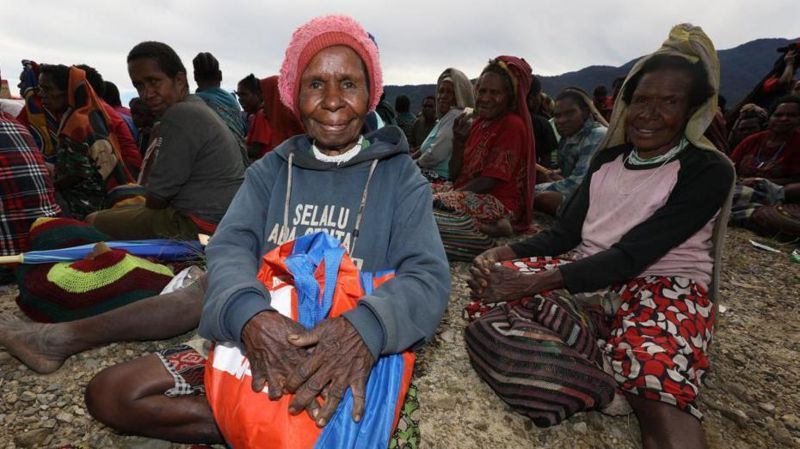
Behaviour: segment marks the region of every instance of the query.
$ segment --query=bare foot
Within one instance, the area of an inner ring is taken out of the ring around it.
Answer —
[[[59,324],[50,324],[27,322],[9,314],[2,314],[0,318],[0,346],[5,347],[6,351],[18,359],[32,370],[42,374],[46,374],[56,371],[71,354],[64,347],[64,343],[68,341],[68,337]]]
[[[477,227],[479,231],[484,233],[492,237],[508,237],[513,235],[513,228],[509,220],[504,217],[495,223],[491,224],[487,224],[479,223]]]

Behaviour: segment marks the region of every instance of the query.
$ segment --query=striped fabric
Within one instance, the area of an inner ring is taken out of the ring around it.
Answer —
[[[478,373],[512,409],[531,418],[538,427],[554,426],[578,412],[605,407],[613,399],[616,386],[614,378],[602,370],[602,358],[596,339],[609,334],[601,304],[588,306],[575,302],[564,290],[556,290],[512,302],[500,304],[482,314],[466,328],[465,339],[471,362]],[[527,271],[529,267],[524,263],[519,266],[512,264],[506,266]],[[542,263],[559,264],[558,260],[547,260]]]
[[[591,327],[575,319],[570,310],[558,301],[545,301],[540,295],[528,301],[513,305],[507,304],[494,309],[468,326],[465,333],[467,348],[473,367],[497,394],[516,411],[530,417],[537,426],[544,427],[555,425],[578,412],[604,407],[613,399],[617,382],[598,367],[599,354],[590,333]],[[566,334],[568,343],[561,341]]]
[[[471,261],[480,253],[495,246],[495,240],[477,230],[474,220],[469,215],[453,212],[449,212],[434,208],[434,216],[449,261]]]

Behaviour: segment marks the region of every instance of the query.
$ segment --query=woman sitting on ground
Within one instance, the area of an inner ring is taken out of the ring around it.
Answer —
[[[431,188],[409,156],[406,140],[399,128],[391,126],[363,135],[365,116],[376,108],[383,87],[377,47],[359,24],[347,16],[326,16],[310,21],[295,32],[286,53],[279,84],[282,102],[304,123],[307,134],[292,137],[249,167],[240,189],[207,248],[209,275],[200,333],[211,340],[242,343],[252,364],[253,389],[261,392],[269,378],[269,396],[275,400],[287,392],[296,393],[290,407],[296,412],[316,409],[321,387],[350,387],[355,398],[365,398],[364,383],[380,354],[396,354],[431,338],[446,307],[450,284],[449,271],[430,207]],[[104,370],[93,379],[86,392],[87,407],[95,418],[120,431],[182,442],[223,443],[203,392],[202,375],[183,378],[174,373],[202,370],[205,362],[193,349],[185,348],[137,359]],[[320,230],[337,236],[366,273],[393,269],[396,275],[342,316],[324,320],[313,330],[320,343],[306,346],[308,334],[271,307],[271,297],[257,277],[263,255],[290,239]],[[326,391],[326,405],[312,416],[321,428],[329,421],[339,399]],[[356,399],[352,416],[359,417],[364,403]],[[166,397],[166,392],[180,391],[179,397]],[[290,342],[287,337],[295,332],[301,334]],[[186,360],[193,360],[194,367],[187,367]]]
[[[553,228],[523,242],[491,249],[475,259],[469,283],[474,296],[484,301],[467,308],[471,318],[479,317],[467,327],[465,338],[474,368],[506,402],[541,426],[553,425],[577,412],[607,407],[620,389],[638,417],[644,448],[704,448],[705,442],[696,396],[709,365],[707,350],[713,333],[715,292],[727,209],[735,174],[729,160],[702,135],[715,113],[720,66],[713,45],[699,28],[679,24],[660,50],[638,62],[629,74],[613,114],[607,137],[594,157],[589,172]],[[552,258],[573,250],[574,263]],[[622,394],[614,403],[625,406]]]
[[[563,201],[571,196],[580,184],[586,174],[595,151],[605,136],[608,124],[602,114],[596,109],[594,101],[580,88],[567,88],[556,97],[554,119],[558,132],[561,137],[558,149],[558,170],[539,173],[545,180],[537,179],[540,183],[536,185],[535,203],[537,210],[554,216]]]
[[[754,213],[763,206],[770,206],[783,203],[791,203],[800,201],[800,97],[789,96],[778,99],[772,109],[769,118],[767,130],[753,134],[746,138],[736,147],[731,156],[736,168],[739,180],[733,200],[732,213],[732,223],[762,232],[751,220]]]
[[[40,69],[39,92],[43,106],[61,117],[56,145],[56,161],[53,175],[57,201],[66,215],[78,219],[83,219],[86,215],[101,209],[107,192],[117,186],[134,182],[133,178],[122,158],[118,140],[108,126],[109,120],[99,98],[86,78],[86,73],[82,69],[60,65],[42,65]]]
[[[511,235],[514,229],[526,230],[530,224],[532,215],[535,153],[531,122],[526,100],[532,77],[531,68],[525,60],[510,56],[501,56],[489,62],[481,73],[476,89],[476,119],[464,113],[456,120],[453,129],[453,149],[449,167],[449,176],[455,180],[452,186],[442,186],[434,196],[434,207],[467,215],[472,218],[483,232],[490,235]]]
[[[420,157],[416,160],[424,176],[430,181],[450,181],[449,164],[453,146],[453,126],[455,119],[463,113],[466,108],[474,108],[475,104],[472,85],[467,76],[459,70],[454,68],[448,68],[443,71],[437,80],[436,103],[437,122],[420,147]]]

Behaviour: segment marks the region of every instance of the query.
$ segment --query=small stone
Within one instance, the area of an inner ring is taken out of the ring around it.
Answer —
[[[40,448],[45,446],[45,442],[51,433],[49,429],[38,429],[31,431],[22,433],[15,436],[14,441],[15,445],[21,448]]]
[[[790,429],[796,431],[800,431],[800,419],[797,415],[791,414],[786,414],[781,417],[781,421]]]
[[[38,411],[34,408],[26,408],[26,409],[22,411],[22,415],[26,417],[31,416],[33,416]]]
[[[47,392],[53,393],[57,392],[61,390],[61,384],[57,383],[52,383],[54,384],[50,384],[46,389]]]
[[[100,369],[100,362],[96,359],[92,358],[88,358],[90,359],[86,359],[83,363],[83,368],[87,371],[91,372]]]
[[[52,429],[56,427],[56,421],[52,419],[48,420],[47,420],[42,423],[41,426],[46,429]]]
[[[772,413],[774,412],[776,407],[772,404],[768,403],[759,403],[758,406],[764,411],[768,413]]]
[[[3,398],[5,403],[11,405],[15,404],[18,400],[18,396],[14,393],[10,393],[10,394],[4,396]]]
[[[71,414],[64,412],[60,413],[56,415],[56,420],[69,424],[74,420],[74,418]]]
[[[744,412],[738,409],[722,407],[719,411],[725,417],[737,423],[740,427],[744,427],[747,423],[749,419],[748,415]]]
[[[784,428],[780,428],[775,430],[772,434],[773,438],[779,443],[780,443],[786,447],[793,447],[791,446],[797,447],[795,444],[794,439],[791,434],[788,430]]]
[[[728,391],[738,398],[742,399],[747,397],[747,388],[739,384],[733,383],[728,384]]]
[[[440,336],[440,338],[444,341],[448,343],[454,343],[456,340],[456,333],[452,330],[445,330]]]
[[[36,394],[30,391],[25,390],[20,396],[20,399],[24,402],[33,402],[36,398]]]
[[[573,425],[573,427],[574,431],[578,433],[583,434],[587,433],[588,429],[588,425],[584,422],[579,422]]]

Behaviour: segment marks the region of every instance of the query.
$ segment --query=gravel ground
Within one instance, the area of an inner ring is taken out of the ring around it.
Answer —
[[[800,369],[800,288],[800,264],[789,263],[787,256],[756,249],[747,242],[754,236],[748,232],[734,229],[729,232],[723,273],[721,311],[711,354],[712,367],[699,406],[706,416],[705,427],[711,448],[800,448],[800,390],[796,376]],[[436,339],[421,352],[415,376],[419,391],[423,448],[571,448],[640,448],[638,424],[634,416],[613,418],[593,412],[578,415],[558,426],[538,430],[529,420],[510,411],[477,376],[470,367],[462,336],[465,323],[460,312],[467,299],[465,279],[467,263],[452,263],[453,289],[449,308],[439,328]],[[68,443],[81,444],[91,448],[189,448],[183,445],[120,435],[92,420],[83,403],[83,390],[93,375],[103,368],[181,342],[185,336],[166,341],[116,344],[71,357],[56,373],[38,376],[0,349],[0,448],[54,448]],[[16,288],[0,289],[0,312],[11,311],[21,316],[14,303]],[[791,247],[760,239],[786,252]]]

